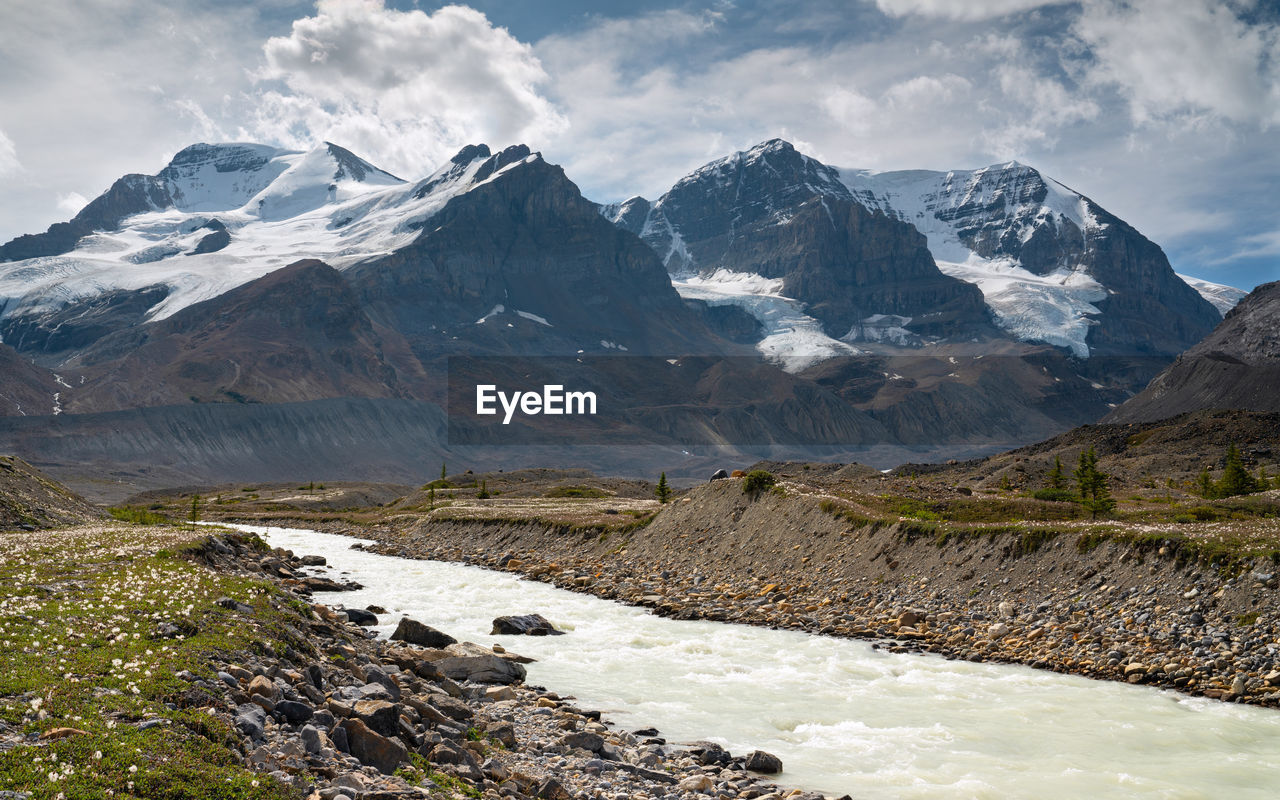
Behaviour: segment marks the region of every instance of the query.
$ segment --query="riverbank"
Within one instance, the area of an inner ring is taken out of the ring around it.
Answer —
[[[270,550],[254,537],[171,527],[116,524],[0,535],[4,650],[0,652],[0,787],[14,798],[103,797],[208,797],[378,800],[417,797],[631,800],[708,795],[770,800],[803,793],[785,792],[745,767],[771,767],[764,755],[734,757],[709,742],[685,749],[668,746],[656,733],[617,731],[594,712],[544,689],[524,685],[522,659],[501,649],[459,643],[425,626],[409,626],[404,635],[414,642],[378,640],[353,621],[372,622],[373,613],[329,608],[311,594],[343,581],[306,575],[302,567],[319,561]]]
[[[1014,663],[1094,678],[1148,684],[1217,700],[1280,706],[1280,640],[1276,612],[1277,566],[1267,547],[1240,545],[1240,541],[1280,540],[1277,520],[1268,517],[1169,527],[1071,520],[954,526],[880,515],[863,503],[784,482],[782,490],[750,497],[737,480],[726,480],[696,488],[649,520],[622,519],[612,524],[556,522],[490,507],[487,518],[472,507],[411,514],[386,514],[360,525],[312,518],[295,524],[377,540],[377,553],[478,564],[650,609],[664,616],[736,622],[874,640],[895,651],[926,651],[960,659]]]

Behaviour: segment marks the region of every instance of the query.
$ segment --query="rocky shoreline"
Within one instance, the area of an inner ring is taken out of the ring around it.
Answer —
[[[680,519],[681,508],[664,511],[654,524],[616,537],[532,523],[434,520],[408,516],[365,528],[329,522],[319,529],[377,540],[374,551],[389,555],[467,563],[516,573],[566,589],[653,609],[660,616],[741,623],[870,640],[895,652],[931,652],[948,658],[1020,664],[1098,679],[1138,683],[1229,702],[1280,707],[1280,619],[1276,614],[1277,566],[1267,558],[1235,563],[1230,570],[1188,559],[1164,545],[1115,539],[1094,540],[1067,530],[1029,541],[1024,531],[940,541],[913,536],[909,525],[860,526],[810,498],[767,498],[751,503],[732,497],[721,526],[706,526],[704,518]],[[762,541],[752,518],[784,532]],[[737,487],[706,490],[733,494]]]
[[[678,748],[664,741],[656,730],[616,731],[597,711],[585,710],[553,692],[524,684],[523,658],[501,649],[460,642],[417,621],[403,620],[391,640],[381,640],[356,622],[376,625],[376,610],[344,609],[308,603],[305,639],[325,656],[318,661],[291,648],[279,655],[244,653],[240,661],[216,664],[217,682],[185,674],[193,692],[209,695],[211,712],[226,716],[241,736],[246,765],[317,800],[376,800],[438,796],[558,800],[646,800],[709,797],[767,800],[820,800],[822,795],[778,788],[760,773],[781,771],[781,762],[764,752],[735,757],[709,741]],[[256,552],[237,535],[211,536],[195,556],[215,569],[266,576],[304,600],[315,590],[342,588],[337,583],[305,575],[303,567],[319,565],[323,559],[298,557],[287,551]],[[219,604],[244,611],[250,607],[226,597]]]

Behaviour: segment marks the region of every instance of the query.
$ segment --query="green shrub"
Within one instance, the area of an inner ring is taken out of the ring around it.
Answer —
[[[754,498],[766,490],[772,487],[777,483],[776,478],[772,473],[762,470],[753,470],[747,474],[743,480],[743,492]]]
[[[1037,500],[1059,502],[1074,502],[1078,500],[1078,496],[1070,490],[1061,488],[1047,488],[1038,490],[1033,493],[1033,497]]]
[[[162,514],[132,506],[111,507],[107,510],[113,518],[120,521],[146,525],[162,525],[171,524],[172,520]]]

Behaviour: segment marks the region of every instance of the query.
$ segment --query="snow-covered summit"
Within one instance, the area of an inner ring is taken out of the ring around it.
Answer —
[[[1208,281],[1179,273],[1178,277],[1187,283],[1209,302],[1224,316],[1250,293],[1238,288]]]
[[[455,196],[540,156],[519,145],[494,155],[485,145],[470,145],[428,177],[410,184],[342,148],[326,142],[304,153],[255,144],[196,144],[182,150],[156,176],[127,176],[116,184],[145,188],[143,199],[118,220],[79,238],[68,252],[0,263],[0,318],[55,311],[68,304],[114,291],[161,286],[168,295],[150,311],[149,319],[160,319],[303,258],[318,258],[340,269],[403,247],[419,235],[426,221]]]

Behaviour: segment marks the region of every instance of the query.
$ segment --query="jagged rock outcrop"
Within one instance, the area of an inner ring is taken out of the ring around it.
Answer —
[[[1280,281],[1260,285],[1231,310],[1211,334],[1191,348],[1151,381],[1145,389],[1104,418],[1104,422],[1152,422],[1189,412],[1212,409],[1227,409],[1266,412],[1280,411]]]

